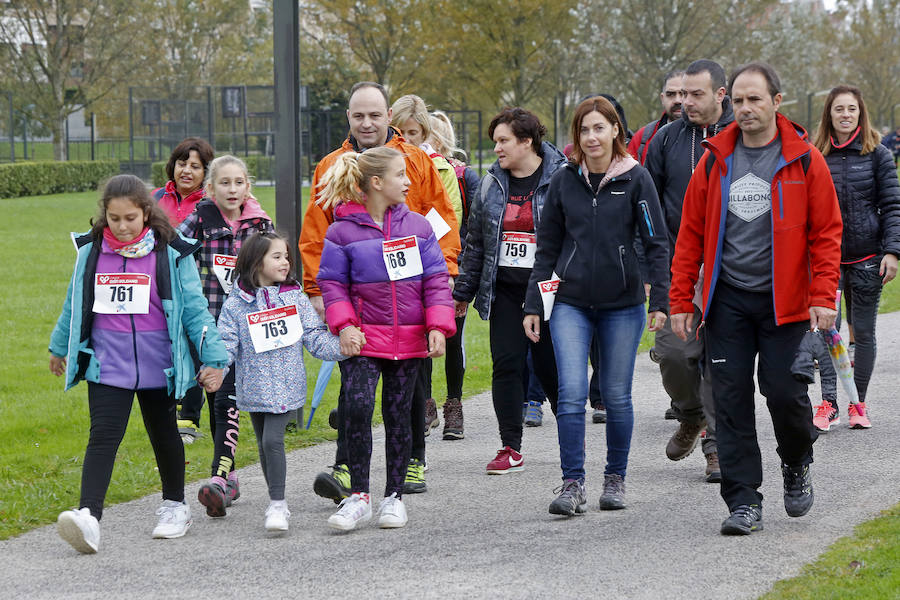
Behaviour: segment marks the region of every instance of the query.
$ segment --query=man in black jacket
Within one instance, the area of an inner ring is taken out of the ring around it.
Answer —
[[[701,143],[705,138],[714,136],[735,119],[725,87],[725,73],[721,65],[711,60],[701,59],[689,64],[682,81],[683,94],[682,116],[659,130],[650,142],[645,164],[655,183],[664,214],[670,247],[670,257],[674,255],[675,242],[680,226],[683,198],[692,174],[704,151]],[[663,384],[672,401],[672,406],[680,426],[667,444],[666,453],[671,460],[681,460],[692,453],[705,427],[706,431],[702,446],[706,461],[706,481],[712,484],[721,480],[715,436],[715,413],[710,384],[704,377],[703,333],[684,342],[672,333],[668,325],[656,334],[655,353],[658,357]],[[699,308],[696,308],[696,322],[699,322]]]

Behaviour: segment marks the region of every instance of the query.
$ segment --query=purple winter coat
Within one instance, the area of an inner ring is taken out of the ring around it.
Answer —
[[[335,334],[348,325],[360,326],[366,337],[366,343],[362,349],[361,355],[395,360],[427,357],[427,331],[437,330],[449,337],[456,333],[454,307],[450,292],[446,264],[430,223],[419,214],[410,212],[405,204],[394,205],[385,212],[383,228],[377,225],[361,204],[341,204],[334,210],[335,222],[327,229],[317,281],[324,299],[327,323]],[[394,281],[390,280],[383,256],[383,242],[415,235],[423,270],[422,274]]]

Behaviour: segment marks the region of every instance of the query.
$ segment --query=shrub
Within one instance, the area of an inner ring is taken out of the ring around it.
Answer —
[[[7,164],[0,164],[0,198],[12,198],[60,193],[90,191],[98,189],[102,182],[120,172],[119,160],[106,160],[105,161],[31,162],[19,162]]]

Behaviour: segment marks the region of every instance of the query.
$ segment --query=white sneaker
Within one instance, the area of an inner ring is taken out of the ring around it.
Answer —
[[[100,536],[99,521],[92,516],[89,509],[85,507],[78,510],[70,510],[62,512],[58,517],[57,526],[59,535],[75,549],[82,553],[92,554],[98,551]]]
[[[390,496],[383,499],[379,507],[379,514],[378,525],[382,528],[402,528],[407,524],[408,520],[407,512],[402,501],[395,492]]]
[[[289,526],[288,519],[291,515],[285,500],[271,501],[269,506],[265,514],[266,518],[265,523],[265,529],[270,532],[283,532],[288,530]]]
[[[164,500],[162,504],[156,513],[160,517],[157,525],[152,533],[152,537],[156,539],[170,539],[184,536],[192,523],[190,507],[186,503],[169,500]]]
[[[328,519],[328,525],[336,529],[347,531],[354,529],[358,524],[368,522],[372,516],[372,508],[369,494],[365,493],[355,493],[341,501],[339,510]]]

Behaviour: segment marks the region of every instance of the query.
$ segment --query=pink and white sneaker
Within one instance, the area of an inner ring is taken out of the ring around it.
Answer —
[[[850,404],[848,409],[849,417],[849,427],[852,429],[867,429],[872,427],[871,423],[867,415],[866,405],[863,401],[857,404]]]
[[[499,450],[496,457],[487,465],[487,473],[494,475],[501,475],[513,472],[523,471],[524,467],[524,459],[520,453],[508,446]]]
[[[813,419],[813,423],[817,430],[821,432],[828,432],[831,427],[840,423],[839,413],[835,406],[828,400],[823,399],[822,404],[815,407],[815,413]]]

